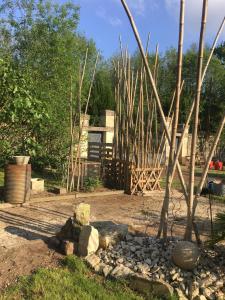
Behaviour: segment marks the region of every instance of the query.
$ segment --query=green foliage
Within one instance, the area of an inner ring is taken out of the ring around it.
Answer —
[[[222,118],[225,107],[225,82],[224,55],[225,43],[222,43],[215,51],[215,55],[213,56],[204,80],[202,90],[200,108],[200,131],[207,136],[214,134]],[[159,54],[159,60],[157,82],[158,89],[165,115],[167,115],[176,85],[177,67],[177,52],[175,48],[171,48],[163,54]],[[183,68],[182,73],[184,84],[181,95],[180,112],[180,123],[184,123],[186,120],[192,103],[195,98],[196,90],[196,78],[198,49],[194,43],[183,55]],[[139,52],[137,52],[131,57],[132,66],[136,71],[141,65],[141,58]],[[153,72],[153,68],[155,57],[154,53],[149,53],[148,57],[151,68]],[[204,64],[205,65],[209,55],[209,48],[205,47]]]
[[[89,177],[85,180],[84,184],[85,190],[88,191],[92,191],[96,188],[101,186],[102,184],[102,182],[98,179],[100,178],[94,177]]]
[[[111,109],[113,110],[115,105],[114,100],[113,74],[112,70],[110,68],[110,64],[105,63],[99,66],[98,70],[97,70],[91,96],[91,101],[89,107],[89,112],[91,116],[92,117],[91,122],[96,125],[99,125],[99,117],[104,109]]]
[[[225,213],[218,213],[216,216],[216,218],[213,225],[213,238],[210,242],[210,244],[215,244],[221,241],[224,241],[225,239]]]
[[[5,59],[0,59],[0,117],[1,121],[0,132],[0,144],[1,158],[3,161],[8,157],[14,154],[27,154],[35,156],[37,150],[40,146],[37,141],[37,136],[41,128],[44,124],[43,123],[48,117],[44,103],[33,96],[31,92],[31,88],[32,82],[25,77],[15,66],[12,61]]]
[[[30,276],[20,278],[17,284],[6,291],[2,294],[1,299],[36,299],[34,300],[43,299],[53,299],[58,300],[62,299],[85,300],[97,299],[122,300],[143,299],[128,288],[129,287],[122,282],[105,280],[99,276],[95,276],[91,273],[80,259],[74,256],[70,256],[65,259],[63,268],[53,269],[39,269],[37,272]]]
[[[225,41],[224,41],[215,49],[215,53],[216,55],[223,65],[225,64]]]
[[[38,122],[39,130],[34,140],[32,136],[24,136],[25,148],[35,150],[36,158],[32,161],[34,166],[41,168],[45,165],[62,170],[64,164],[69,150],[70,135],[69,124],[69,101],[71,85],[70,79],[72,76],[72,87],[74,108],[77,112],[77,97],[79,74],[85,55],[88,46],[88,56],[86,72],[84,80],[81,103],[85,106],[91,73],[96,55],[96,50],[94,42],[85,38],[76,32],[79,19],[79,8],[70,1],[63,4],[57,4],[53,1],[43,0],[13,1],[3,0],[0,9],[0,13],[5,16],[0,23],[0,31],[3,32],[4,43],[0,46],[0,54],[4,57],[7,47],[10,58],[13,62],[14,67],[25,79],[29,78],[29,89],[26,88],[27,82],[20,80],[17,85],[22,101],[14,101],[18,109],[23,109],[23,112],[27,112],[29,108],[29,113],[41,117],[36,106],[32,112],[30,105],[34,100],[46,108],[47,117],[43,120]],[[18,115],[12,114],[11,119]],[[35,145],[41,145],[37,150]],[[35,128],[34,123],[31,128]],[[8,117],[8,125],[10,121]]]

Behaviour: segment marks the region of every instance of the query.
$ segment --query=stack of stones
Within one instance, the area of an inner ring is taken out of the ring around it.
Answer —
[[[156,283],[162,287],[164,292],[173,293],[177,294],[180,299],[210,300],[225,299],[225,267],[224,254],[219,254],[214,250],[199,250],[193,243],[180,241],[175,238],[171,239],[166,247],[163,245],[162,241],[153,237],[143,237],[127,234],[126,239],[105,250],[99,249],[97,253],[100,259],[100,264],[106,264],[111,270],[107,275],[118,277],[125,276],[133,274],[138,281],[141,291],[147,285],[143,283],[148,281],[148,286]],[[133,287],[137,281],[136,279]]]
[[[125,225],[120,225],[110,222],[95,222],[90,225],[90,205],[82,203],[74,208],[74,216],[68,220],[57,235],[57,239],[59,240],[65,254],[76,254],[85,258],[87,262],[94,270],[94,271],[107,277],[121,278],[128,277],[133,288],[142,292],[145,290],[151,299],[152,294],[161,299],[171,297],[174,293],[182,300],[188,299],[203,300],[220,300],[225,299],[225,264],[224,255],[215,250],[205,249],[199,249],[195,244],[188,242],[183,242],[176,238],[171,238],[165,248],[165,246],[161,240],[154,237],[138,236],[128,233],[128,227]]]
[[[74,216],[68,219],[66,223],[56,235],[60,243],[62,249],[66,255],[73,254],[77,254],[84,257],[96,252],[99,247],[99,234],[97,229],[90,225],[90,204],[81,203],[74,208]]]

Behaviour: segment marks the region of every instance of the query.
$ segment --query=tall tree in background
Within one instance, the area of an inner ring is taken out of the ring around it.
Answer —
[[[49,117],[44,124],[41,132],[37,138],[37,142],[42,146],[37,154],[45,160],[53,164],[61,165],[68,151],[68,147],[69,107],[70,79],[72,75],[73,83],[73,91],[74,103],[76,103],[77,87],[79,70],[87,48],[89,48],[88,54],[87,69],[82,98],[83,104],[85,101],[90,73],[88,72],[90,64],[92,65],[96,55],[96,48],[94,42],[87,39],[77,33],[77,25],[79,21],[79,8],[71,2],[63,4],[56,4],[52,1],[32,0],[25,1],[21,0],[13,1],[3,0],[0,10],[1,15],[4,16],[1,20],[0,26],[4,42],[1,47],[0,52],[3,58],[7,55],[12,57],[17,67],[24,76],[31,79],[30,93],[36,98],[45,104]]]

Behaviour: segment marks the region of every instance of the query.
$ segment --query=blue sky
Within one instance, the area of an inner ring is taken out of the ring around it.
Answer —
[[[119,44],[118,40],[120,34],[124,45],[127,45],[131,53],[137,48],[129,23],[122,6],[119,0],[74,0],[74,3],[80,4],[80,18],[79,31],[84,34],[89,38],[93,38],[104,57],[108,58],[114,53],[118,52]],[[150,33],[150,50],[154,50],[158,42],[161,53],[170,47],[178,45],[177,44],[179,13],[179,0],[127,0],[136,22],[142,39],[145,44],[149,31]],[[202,0],[186,0],[185,25],[185,37],[184,46],[186,50],[193,42],[197,42],[199,33]],[[207,29],[206,36],[206,43],[211,43],[222,20],[225,14],[225,0],[209,0]],[[224,30],[221,39],[225,40],[225,28]]]

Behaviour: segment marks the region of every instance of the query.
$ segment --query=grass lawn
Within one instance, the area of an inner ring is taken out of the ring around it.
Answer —
[[[41,299],[50,300],[59,300],[63,299],[72,300],[90,300],[94,299],[99,300],[140,300],[147,299],[137,294],[128,287],[125,282],[122,282],[110,280],[106,280],[102,276],[93,275],[83,262],[82,260],[75,256],[68,256],[64,259],[62,267],[55,269],[40,269],[32,275],[20,278],[16,285],[8,288],[0,295],[0,300],[16,299],[43,300]]]
[[[32,170],[32,178],[41,178],[45,180],[45,187],[49,188],[50,187],[55,186],[59,186],[61,185],[61,181],[58,179],[56,175],[52,174],[42,174],[38,172]],[[0,186],[4,186],[4,169],[0,169]]]
[[[224,170],[220,171],[216,170],[209,170],[208,172],[208,176],[211,177],[217,178],[216,177],[221,179],[225,179],[225,172]],[[195,174],[199,176],[201,176],[202,172],[202,169],[200,168],[196,168],[195,170]]]

